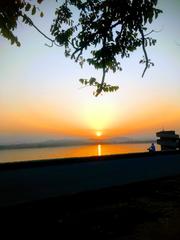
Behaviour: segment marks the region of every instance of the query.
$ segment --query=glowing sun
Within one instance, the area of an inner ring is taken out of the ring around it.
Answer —
[[[96,136],[98,137],[102,136],[102,132],[100,131],[96,131]]]

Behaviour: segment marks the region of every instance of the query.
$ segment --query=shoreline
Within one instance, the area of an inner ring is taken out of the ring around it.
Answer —
[[[81,163],[103,161],[127,159],[131,158],[140,158],[157,156],[162,157],[160,156],[176,155],[180,155],[180,151],[167,151],[163,152],[161,151],[158,151],[154,152],[142,152],[128,153],[116,154],[97,156],[77,157],[57,158],[40,159],[34,160],[17,161],[11,162],[0,162],[0,171],[6,169],[6,170],[22,168],[50,166],[57,165],[61,165],[76,164]]]

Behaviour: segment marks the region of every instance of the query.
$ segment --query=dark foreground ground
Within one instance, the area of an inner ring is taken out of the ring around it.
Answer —
[[[59,199],[50,199],[42,201],[14,207],[0,209],[0,233],[1,239],[6,239],[10,236],[27,239],[27,238],[36,239],[39,235],[41,239],[45,238],[52,239],[120,239],[124,240],[128,239],[151,240],[180,240],[180,176],[175,176],[157,180],[132,184],[117,188],[113,188],[89,193],[85,193]]]

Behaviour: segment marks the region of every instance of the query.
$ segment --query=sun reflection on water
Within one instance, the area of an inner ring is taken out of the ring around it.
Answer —
[[[101,148],[101,144],[98,144],[97,148],[98,152],[98,156],[101,156],[102,155]]]

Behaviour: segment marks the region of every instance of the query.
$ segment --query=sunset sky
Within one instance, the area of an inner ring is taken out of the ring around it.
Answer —
[[[102,73],[85,64],[83,69],[71,60],[64,57],[63,49],[55,46],[51,48],[44,46],[48,41],[41,36],[36,30],[20,23],[16,31],[21,43],[21,47],[12,46],[7,40],[0,37],[0,144],[38,141],[68,137],[81,137],[90,138],[99,137],[103,138],[110,137],[121,137],[156,138],[155,133],[163,129],[168,130],[174,129],[180,135],[180,13],[180,0],[159,0],[158,7],[164,11],[159,17],[148,29],[162,30],[151,35],[158,40],[156,46],[147,49],[149,57],[156,65],[149,69],[143,79],[141,76],[144,66],[138,63],[143,54],[141,48],[136,52],[132,54],[130,58],[121,61],[123,71],[115,73],[108,73],[107,78],[111,84],[118,84],[121,88],[115,93],[107,93],[97,97],[93,97],[93,90],[91,87],[83,88],[77,79],[82,78],[90,78],[91,76],[101,79]],[[40,6],[43,11],[45,16],[43,18],[37,17],[33,18],[36,25],[50,36],[49,31],[53,16],[53,9],[58,4],[54,1],[45,0]]]

